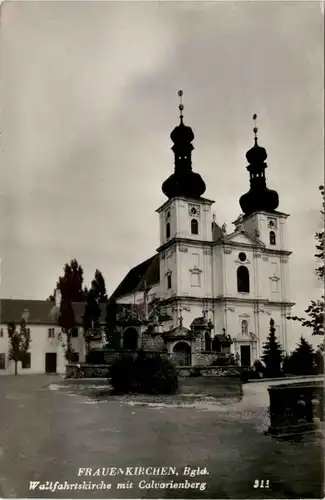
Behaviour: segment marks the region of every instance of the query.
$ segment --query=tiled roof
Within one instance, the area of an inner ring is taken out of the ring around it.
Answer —
[[[145,281],[147,286],[151,286],[159,282],[159,254],[157,254],[143,262],[130,270],[126,276],[117,288],[113,293],[110,299],[116,299],[123,296],[136,291],[143,289]]]

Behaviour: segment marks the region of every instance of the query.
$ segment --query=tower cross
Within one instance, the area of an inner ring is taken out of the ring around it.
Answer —
[[[180,111],[180,118],[182,122],[183,119],[183,114],[184,106],[182,102],[183,90],[179,90],[178,93],[178,95],[180,99],[179,109]]]
[[[257,114],[255,113],[253,116],[254,124],[254,128],[253,128],[255,144],[257,144],[257,134],[258,130],[256,122],[257,118]]]

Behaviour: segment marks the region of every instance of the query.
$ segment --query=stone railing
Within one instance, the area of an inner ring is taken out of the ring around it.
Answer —
[[[296,434],[313,430],[319,427],[321,422],[324,423],[324,384],[322,380],[317,381],[303,381],[272,386],[268,388],[270,403],[270,419],[271,423],[269,430],[271,435],[276,435]]]

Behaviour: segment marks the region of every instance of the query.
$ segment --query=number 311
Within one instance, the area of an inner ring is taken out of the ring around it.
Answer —
[[[269,488],[269,480],[263,480],[255,479],[253,487],[256,488]]]

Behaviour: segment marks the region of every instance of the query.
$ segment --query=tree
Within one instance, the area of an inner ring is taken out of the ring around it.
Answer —
[[[76,321],[71,298],[70,299],[71,287],[71,276],[72,275],[68,274],[60,279],[60,284],[61,298],[59,314],[59,326],[61,327],[62,333],[66,335],[66,344],[63,340],[62,344],[65,350],[65,354],[67,361],[72,361],[74,356],[75,352],[72,347],[71,340],[73,330],[76,326]],[[60,339],[62,340],[62,334]]]
[[[324,292],[320,298],[316,300],[311,300],[309,307],[305,311],[305,312],[309,318],[305,318],[296,316],[289,316],[288,318],[301,323],[305,327],[312,328],[312,335],[320,335],[324,336]],[[316,275],[322,282],[322,286],[324,290],[324,221],[324,186],[318,186],[323,200],[321,213],[322,227],[320,231],[316,232],[315,236],[316,242],[316,251],[315,255],[318,265],[315,270]]]
[[[9,350],[9,359],[14,361],[15,365],[15,376],[18,372],[18,362],[24,360],[30,346],[30,336],[29,331],[26,326],[26,320],[22,319],[19,326],[19,332],[17,326],[14,322],[8,323]]]
[[[274,321],[272,318],[270,321],[270,333],[267,339],[267,341],[263,346],[263,354],[261,358],[265,365],[265,377],[276,377],[281,375],[281,365],[283,357],[283,351],[280,344],[277,340],[275,334]]]
[[[115,301],[111,300],[106,304],[106,311],[104,329],[106,340],[106,347],[113,349],[120,349],[119,336],[116,331],[117,305]]]
[[[301,336],[297,347],[292,353],[289,359],[288,370],[290,374],[297,375],[311,375],[315,373],[315,355],[313,346],[303,337]]]
[[[319,345],[315,353],[315,373],[318,374],[324,374],[324,347],[322,344],[320,347]]]
[[[86,343],[87,348],[87,352],[89,352],[89,347],[91,339],[95,330],[100,328],[100,321],[101,309],[98,300],[96,292],[94,288],[91,288],[87,295],[83,318],[83,322],[84,336]]]
[[[83,270],[81,266],[76,259],[72,259],[69,264],[65,264],[64,269],[64,275],[60,277],[57,282],[56,289],[59,289],[63,295],[62,287],[64,287],[66,296],[68,296],[71,302],[81,302],[85,300],[85,291],[83,288]],[[49,300],[54,301],[55,291],[54,294],[49,297]]]
[[[104,278],[102,274],[99,270],[96,270],[94,279],[91,284],[91,286],[95,292],[97,299],[99,303],[106,303],[108,300],[105,282]]]

